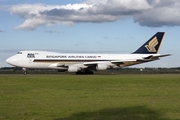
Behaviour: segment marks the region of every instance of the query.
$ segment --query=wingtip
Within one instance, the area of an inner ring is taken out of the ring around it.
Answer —
[[[167,54],[170,56],[175,55],[173,54]]]

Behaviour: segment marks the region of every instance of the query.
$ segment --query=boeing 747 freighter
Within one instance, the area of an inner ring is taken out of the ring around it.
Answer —
[[[134,52],[130,54],[88,54],[60,53],[53,52],[39,51],[20,51],[15,55],[11,57],[6,60],[7,63],[14,66],[23,68],[24,74],[26,74],[26,70],[27,68],[40,69],[56,69],[63,72],[63,71],[74,72],[77,74],[93,74],[93,71],[107,70],[109,69],[120,68],[124,67],[138,64],[152,61],[157,60],[158,60],[162,57],[169,56],[172,54],[168,54],[162,55],[158,54],[159,49],[163,39],[165,32],[158,32],[153,36],[138,49]]]

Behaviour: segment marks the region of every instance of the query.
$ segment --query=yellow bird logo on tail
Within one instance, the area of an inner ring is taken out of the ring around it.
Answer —
[[[157,37],[155,37],[148,43],[150,44],[146,45],[145,46],[149,52],[156,52],[155,46],[159,44],[158,43]]]

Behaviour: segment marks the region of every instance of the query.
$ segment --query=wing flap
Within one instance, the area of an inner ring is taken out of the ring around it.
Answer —
[[[97,64],[104,63],[108,63],[106,62],[84,62],[83,65],[88,66],[93,66],[93,67],[97,65]]]
[[[64,64],[55,63],[48,66],[51,68],[58,67],[68,67],[68,65]]]
[[[120,65],[124,64],[128,62],[136,61],[136,59],[125,59],[127,60],[123,60],[111,61],[112,64],[115,64],[118,65],[116,64]]]
[[[99,62],[88,62],[82,63],[86,66],[94,66],[98,64],[104,63],[105,64],[113,64],[120,65],[126,63],[124,62],[129,62],[136,61],[136,59],[130,59],[126,60],[122,60],[112,61],[101,62],[103,61]]]

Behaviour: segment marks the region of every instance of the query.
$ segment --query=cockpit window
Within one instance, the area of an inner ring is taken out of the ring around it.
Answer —
[[[22,52],[18,52],[17,54],[22,54]]]

